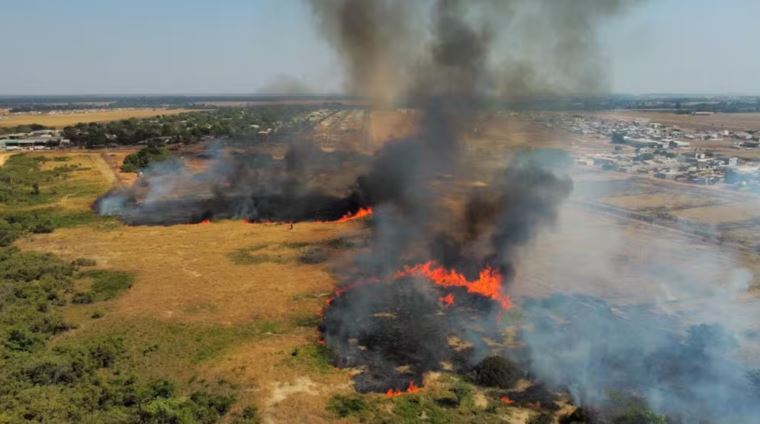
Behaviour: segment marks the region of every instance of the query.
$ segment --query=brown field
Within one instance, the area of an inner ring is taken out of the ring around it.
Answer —
[[[723,129],[746,130],[760,130],[760,113],[718,113],[711,115],[704,116],[688,115],[682,115],[666,112],[628,111],[611,111],[609,112],[598,112],[593,114],[604,119],[628,121],[639,120],[651,121],[684,128],[701,129]]]
[[[707,223],[718,223],[742,221],[754,218],[760,217],[760,202],[756,201],[730,203],[714,206],[707,206],[681,210],[673,212],[674,215],[685,218]]]
[[[403,109],[389,111],[373,111],[371,114],[369,136],[375,148],[381,146],[388,140],[407,137],[418,131],[418,126],[419,114],[413,110]]]
[[[62,112],[54,114],[38,114],[34,113],[14,114],[0,114],[0,127],[12,127],[22,125],[37,124],[55,128],[59,128],[80,123],[103,122],[133,118],[145,118],[163,115],[170,115],[193,111],[195,110],[187,109],[138,108],[134,109],[96,110],[92,111]]]
[[[303,265],[297,261],[298,249],[283,247],[288,243],[316,244],[333,238],[350,236],[360,228],[360,224],[298,224],[291,232],[287,225],[246,224],[236,220],[217,223],[163,227],[118,227],[105,231],[84,227],[56,231],[52,234],[35,236],[18,243],[21,248],[53,252],[67,259],[86,257],[95,259],[100,267],[134,272],[137,277],[133,288],[112,302],[107,316],[84,330],[97,332],[119,327],[122,322],[151,327],[203,326],[244,333],[246,328],[259,325],[272,326],[270,330],[253,338],[240,337],[218,352],[214,360],[201,362],[192,369],[181,358],[167,358],[163,373],[189,378],[197,372],[211,382],[222,378],[242,385],[265,413],[277,422],[325,422],[329,420],[323,404],[332,393],[350,388],[349,375],[341,371],[315,372],[293,360],[292,351],[313,349],[317,336],[314,327],[298,327],[298,320],[314,320],[326,297],[334,288],[334,280],[322,265]],[[258,244],[271,245],[266,252],[277,257],[277,262],[238,264],[230,256]],[[150,366],[161,367],[164,360],[158,357]]]
[[[625,209],[636,210],[643,210],[660,208],[673,209],[683,209],[711,205],[716,203],[716,199],[697,198],[687,194],[677,194],[660,192],[659,193],[635,195],[611,196],[599,199],[601,202]]]
[[[307,265],[298,259],[308,249],[324,247],[327,240],[367,236],[363,223],[298,223],[293,230],[281,224],[249,224],[232,220],[203,224],[162,227],[129,227],[114,221],[97,222],[25,237],[15,243],[19,248],[54,253],[67,260],[86,258],[95,260],[98,268],[133,272],[134,286],[112,300],[93,304],[67,306],[63,314],[78,328],[60,336],[60,342],[104,334],[122,336],[135,355],[134,371],[142,377],[171,379],[190,389],[199,384],[236,384],[239,401],[234,408],[254,404],[260,409],[265,423],[324,423],[337,421],[325,407],[332,395],[352,392],[351,371],[334,369],[319,358],[316,328],[320,309],[337,284],[335,271],[352,255],[338,249],[330,249],[327,262]],[[760,262],[755,252],[737,252],[672,229],[596,212],[572,202],[563,208],[556,225],[540,234],[521,255],[511,293],[518,299],[527,296],[544,296],[559,292],[589,294],[622,303],[640,302],[669,310],[698,309],[707,299],[689,294],[690,284],[719,285],[725,280],[725,270],[744,266],[760,277]],[[617,184],[614,192],[595,199],[626,209],[666,208],[681,216],[717,224],[760,215],[760,201],[742,200],[742,195],[693,190],[666,182],[650,182],[615,173],[591,172],[581,175],[580,182]],[[465,154],[472,156],[474,165],[488,170],[504,164],[512,148],[567,147],[567,137],[526,120],[491,117],[477,122],[468,130]],[[124,157],[135,149],[115,149],[96,152],[46,152],[50,157],[68,155],[68,163],[82,166],[71,178],[89,190],[58,202],[65,208],[88,211],[91,200],[114,184],[131,184],[136,176],[117,171]],[[388,140],[416,132],[418,118],[412,111],[372,112],[368,124],[374,150]],[[326,140],[329,148],[367,141],[355,139],[357,126],[366,124],[363,112],[351,111],[335,115],[322,131],[342,131],[346,139]],[[504,422],[524,423],[533,412],[513,407]],[[436,390],[437,372],[426,376],[425,390]],[[96,309],[106,314],[98,320],[88,319]],[[43,166],[61,165],[52,161]]]
[[[111,149],[107,149],[100,151],[100,156],[110,170],[111,175],[110,179],[114,185],[129,186],[137,180],[137,173],[125,172],[121,172],[120,168],[126,156],[139,150],[137,147],[123,147],[125,148]]]

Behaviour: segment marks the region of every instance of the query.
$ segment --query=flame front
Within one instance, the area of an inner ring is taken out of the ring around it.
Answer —
[[[403,391],[396,389],[388,389],[385,393],[385,397],[397,397],[402,395],[405,393],[415,393],[420,392],[421,388],[417,386],[413,380],[411,380],[408,385],[405,391]]]
[[[395,274],[395,278],[401,278],[409,276],[420,276],[425,278],[442,287],[463,287],[470,293],[476,294],[493,299],[500,304],[503,309],[509,309],[511,306],[511,299],[502,293],[502,285],[503,279],[500,273],[491,267],[486,267],[481,270],[477,280],[470,281],[462,274],[454,270],[449,270],[439,265],[434,261],[429,261],[424,263],[412,266],[407,266]]]
[[[507,396],[506,395],[502,395],[501,397],[500,395],[500,402],[506,405],[509,405],[515,402]]]
[[[374,210],[370,207],[367,208],[361,208],[354,213],[347,213],[337,220],[337,222],[343,223],[371,216]]]

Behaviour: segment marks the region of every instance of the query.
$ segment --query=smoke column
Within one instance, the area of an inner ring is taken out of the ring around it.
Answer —
[[[344,63],[347,89],[383,106],[395,101],[411,102],[423,110],[420,135],[388,144],[377,157],[371,170],[358,183],[376,209],[372,251],[356,259],[361,274],[388,277],[411,259],[432,260],[472,277],[483,265],[496,267],[508,279],[513,275],[519,251],[529,245],[541,228],[554,222],[573,184],[535,160],[515,161],[482,192],[464,189],[458,192],[464,200],[464,213],[456,214],[441,206],[444,195],[455,191],[453,182],[441,189],[436,178],[445,173],[460,183],[471,177],[458,158],[462,136],[483,98],[531,98],[548,95],[605,93],[608,81],[596,34],[598,25],[628,9],[635,1],[467,1],[443,0],[431,2],[338,0],[312,0],[311,5],[319,28]],[[706,308],[675,311],[665,305],[615,305],[597,297],[569,294],[524,301],[525,329],[522,333],[531,374],[555,389],[568,390],[577,402],[604,411],[614,404],[614,393],[624,393],[642,399],[648,406],[680,422],[751,422],[760,415],[760,374],[739,357],[740,347],[753,336],[746,323],[757,320],[751,306],[738,301],[747,272],[721,262],[700,281],[688,281],[665,264],[636,270],[639,275],[656,274],[666,281],[662,296],[685,296],[697,290],[710,300]],[[345,336],[366,335],[367,311],[373,309],[372,298],[355,294],[337,316],[329,317]],[[615,259],[601,247],[597,257],[565,264],[566,271],[580,266],[605,273],[597,277],[616,281]],[[426,352],[426,361],[439,361],[440,327],[424,328],[432,346],[404,346]],[[569,292],[587,282],[556,273],[556,286]],[[603,247],[624,236],[612,231],[593,240]],[[409,333],[394,329],[396,337],[423,337],[411,323]],[[715,253],[704,257],[701,266],[715,263]],[[448,327],[457,327],[457,317],[449,317]],[[573,252],[577,245],[562,245],[564,252]],[[565,226],[578,226],[581,222],[560,222]],[[477,336],[467,339],[477,346]]]

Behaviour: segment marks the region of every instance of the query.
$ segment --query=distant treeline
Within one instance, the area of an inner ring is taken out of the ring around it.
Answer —
[[[171,143],[193,143],[199,141],[204,137],[233,137],[256,136],[262,130],[288,126],[309,125],[305,122],[294,122],[293,118],[303,113],[316,108],[316,106],[289,105],[279,106],[247,108],[243,107],[230,107],[171,115],[162,115],[157,117],[141,119],[133,118],[103,123],[82,123],[63,128],[63,137],[69,139],[73,145],[89,148],[94,148],[112,145],[125,145]]]
[[[569,95],[563,96],[547,95],[531,96],[523,98],[486,98],[481,106],[488,108],[519,110],[546,110],[569,111],[622,109],[653,109],[685,113],[699,111],[730,113],[737,112],[760,112],[760,96],[692,96],[663,94],[661,95],[605,95],[595,96]],[[366,100],[359,97],[332,95],[298,95],[288,96],[266,95],[211,95],[203,96],[157,95],[155,96],[42,96],[0,97],[0,108],[6,108],[16,112],[42,112],[56,110],[74,110],[92,108],[134,108],[147,107],[202,108],[207,109],[221,103],[259,103],[263,102],[289,104],[293,102],[326,103],[359,102]],[[429,99],[408,99],[405,103],[410,107]]]
[[[239,96],[35,96],[13,97],[0,97],[0,108],[6,108],[13,112],[42,112],[58,110],[76,110],[96,108],[139,108],[143,107],[206,108],[213,104],[222,102],[235,103],[279,102],[288,103],[295,101],[324,102],[337,102],[357,100],[353,97],[343,96],[317,96],[313,95],[289,96],[259,95],[260,96],[243,95]]]

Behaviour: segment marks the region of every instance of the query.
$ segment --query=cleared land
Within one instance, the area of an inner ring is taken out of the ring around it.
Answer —
[[[678,126],[684,128],[703,129],[707,130],[711,129],[715,130],[726,129],[749,130],[760,130],[760,113],[718,113],[710,115],[697,115],[679,114],[664,112],[630,111],[613,111],[609,112],[599,112],[592,114],[604,119],[628,121],[640,120],[657,122],[672,126]]]
[[[133,109],[122,109],[68,112],[59,112],[54,114],[48,113],[1,114],[0,115],[0,127],[11,127],[23,125],[37,124],[55,128],[60,128],[80,123],[103,122],[133,118],[145,118],[163,115],[169,115],[195,111],[190,109],[137,108]]]

